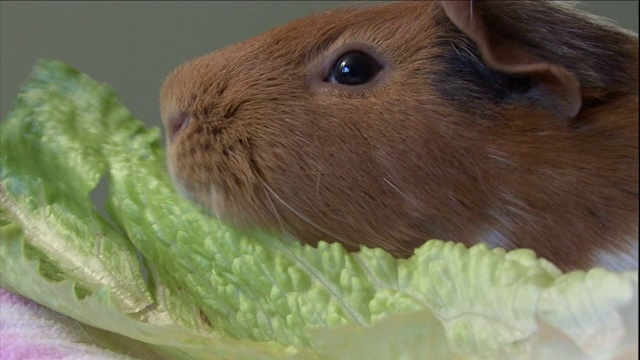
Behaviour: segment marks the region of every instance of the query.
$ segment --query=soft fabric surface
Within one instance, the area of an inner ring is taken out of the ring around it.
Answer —
[[[77,359],[106,360],[153,359],[158,357],[148,352],[141,346],[136,346],[133,341],[87,326],[4,289],[0,288],[0,360],[34,360]],[[114,348],[111,344],[118,344],[114,347],[135,349],[127,355]]]

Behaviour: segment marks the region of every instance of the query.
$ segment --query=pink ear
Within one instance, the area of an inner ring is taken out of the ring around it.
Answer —
[[[485,20],[482,16],[482,6],[500,6],[500,1],[493,4],[478,1],[469,0],[465,1],[440,1],[450,20],[466,35],[475,42],[485,64],[492,69],[505,73],[526,75],[531,78],[537,97],[541,97],[544,106],[562,118],[572,119],[579,113],[582,103],[580,85],[576,77],[561,66],[547,62],[537,57],[530,52],[525,45],[501,35],[486,25]]]

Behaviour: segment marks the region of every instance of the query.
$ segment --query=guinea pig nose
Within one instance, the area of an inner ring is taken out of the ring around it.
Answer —
[[[184,112],[180,112],[175,114],[168,119],[167,127],[168,135],[172,142],[178,134],[180,132],[185,129],[188,125],[190,120],[189,115]]]

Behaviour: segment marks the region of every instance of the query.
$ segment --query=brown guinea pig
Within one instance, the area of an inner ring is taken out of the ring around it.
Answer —
[[[601,265],[614,270],[638,268],[638,36],[561,2],[456,1],[452,2],[403,2],[370,7],[341,8],[291,23],[244,42],[184,63],[168,76],[161,91],[161,111],[168,135],[168,165],[176,185],[185,196],[211,210],[214,215],[239,226],[256,227],[283,232],[311,245],[323,240],[342,243],[352,251],[362,245],[382,248],[399,257],[406,257],[428,239],[454,240],[469,245],[480,242],[509,249],[528,247],[565,270]]]

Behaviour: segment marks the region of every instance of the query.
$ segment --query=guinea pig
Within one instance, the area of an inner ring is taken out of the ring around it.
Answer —
[[[638,269],[638,36],[564,2],[477,1],[411,2],[341,8],[295,21],[249,40],[185,62],[168,75],[160,92],[161,114],[167,132],[168,168],[177,189],[215,216],[234,225],[278,232],[315,246],[319,240],[342,243],[351,252],[362,246],[384,249],[397,257],[407,257],[428,239],[451,240],[469,245],[482,242],[507,249],[530,248],[565,271],[600,266],[613,270]]]

